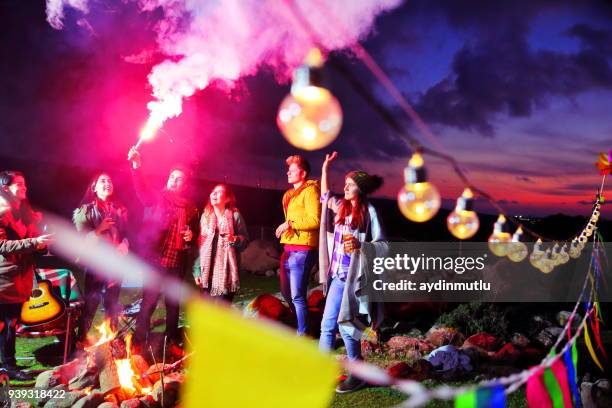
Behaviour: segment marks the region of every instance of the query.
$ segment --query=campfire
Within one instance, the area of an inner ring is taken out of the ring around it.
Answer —
[[[71,403],[84,407],[97,407],[103,403],[107,403],[104,407],[116,406],[127,407],[171,407],[177,404],[180,387],[183,381],[182,364],[186,357],[171,364],[155,361],[155,357],[151,356],[153,364],[149,364],[143,356],[132,353],[131,333],[124,337],[111,329],[110,321],[104,321],[97,329],[99,335],[84,348],[82,356],[66,364],[40,374],[36,383],[36,388],[53,389],[64,392],[56,395],[69,399]],[[43,398],[37,401],[40,406],[44,405],[50,398]]]

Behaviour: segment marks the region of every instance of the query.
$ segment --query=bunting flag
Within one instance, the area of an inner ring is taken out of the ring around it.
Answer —
[[[534,373],[528,378],[526,388],[526,395],[528,406],[530,408],[553,408],[553,404],[549,395],[542,376],[545,369],[541,368]]]
[[[504,408],[506,405],[506,396],[504,387],[500,384],[495,384],[493,385],[471,390],[456,397],[455,402],[455,408]]]
[[[595,306],[597,309],[597,314],[602,323],[604,323],[605,324],[602,312],[601,311],[600,302],[598,301],[595,302]]]
[[[320,352],[315,342],[296,336],[286,329],[260,321],[244,319],[232,309],[197,299],[188,303],[188,316],[194,353],[189,364],[188,379],[185,383],[182,407],[193,408],[205,406],[210,408],[233,406],[238,407],[255,406],[278,407],[329,407],[340,371],[339,364],[332,355]]]
[[[599,324],[598,307],[599,302],[595,302],[594,315],[591,321],[591,326],[593,333],[594,340],[597,346],[606,361],[608,359],[607,354],[604,347],[602,343]]]
[[[561,390],[563,398],[563,403],[566,408],[573,408],[572,394],[568,380],[568,372],[566,368],[562,358],[557,358],[553,363],[550,368],[550,369],[554,376]]]
[[[591,340],[588,331],[588,324],[584,324],[584,332],[585,342],[587,349],[589,352],[592,359],[598,367],[599,367],[601,371],[604,371],[603,367],[598,358],[593,348]]]
[[[567,370],[567,379],[571,393],[572,393],[574,405],[579,408],[581,408],[581,399],[577,384],[577,367],[573,357],[574,352],[575,348],[575,341],[571,347],[566,350],[563,355],[564,362]]]
[[[552,408],[565,408],[564,397],[563,392],[560,385],[557,380],[551,368],[544,369],[542,376],[544,386],[552,404]]]
[[[598,169],[600,171],[600,175],[604,175],[611,174],[612,170],[612,150],[607,153],[609,154],[604,153],[600,153],[598,162],[595,163],[595,165]]]

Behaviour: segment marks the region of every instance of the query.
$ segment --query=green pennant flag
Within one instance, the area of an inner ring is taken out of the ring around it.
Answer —
[[[555,376],[550,367],[545,369],[542,377],[546,388],[550,398],[553,404],[553,408],[564,408],[564,403],[562,391],[560,386]]]

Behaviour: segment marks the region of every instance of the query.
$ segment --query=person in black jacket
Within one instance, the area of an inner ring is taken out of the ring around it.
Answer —
[[[188,180],[188,172],[183,166],[176,166],[171,169],[165,188],[161,191],[154,190],[149,187],[143,177],[140,170],[141,161],[139,152],[132,147],[127,158],[132,164],[132,178],[137,195],[144,207],[143,223],[139,236],[144,257],[168,276],[183,279],[187,270],[192,270],[194,248],[191,244],[198,230],[198,212],[196,206],[185,196]],[[146,342],[150,328],[150,320],[160,295],[159,290],[145,289],[140,312],[137,319],[133,344],[142,346]],[[171,345],[181,342],[179,328],[179,305],[166,300],[166,335]]]
[[[31,211],[25,196],[27,189],[23,175],[19,172],[8,171],[0,173],[0,359],[10,378],[23,381],[31,379],[30,375],[18,370],[15,356],[16,324],[20,314],[22,303],[28,300],[32,290],[34,277],[34,266],[33,253],[37,250],[44,249],[50,240],[50,235],[38,235],[34,223],[37,218]]]
[[[79,207],[73,212],[73,221],[78,232],[86,232],[88,236],[94,239],[103,239],[115,246],[119,254],[127,255],[129,248],[129,243],[127,235],[128,225],[127,209],[115,199],[114,188],[112,180],[108,173],[103,172],[95,175],[89,184]],[[121,281],[107,279],[87,269],[85,277],[85,305],[79,321],[79,330],[78,341],[84,342],[91,325],[98,306],[103,299],[105,318],[109,320],[112,329],[116,330],[120,305],[119,300]]]

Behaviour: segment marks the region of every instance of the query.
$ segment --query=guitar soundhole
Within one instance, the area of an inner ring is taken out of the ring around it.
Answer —
[[[32,290],[32,294],[31,297],[36,298],[42,296],[43,293],[42,290],[41,290],[37,288]]]

